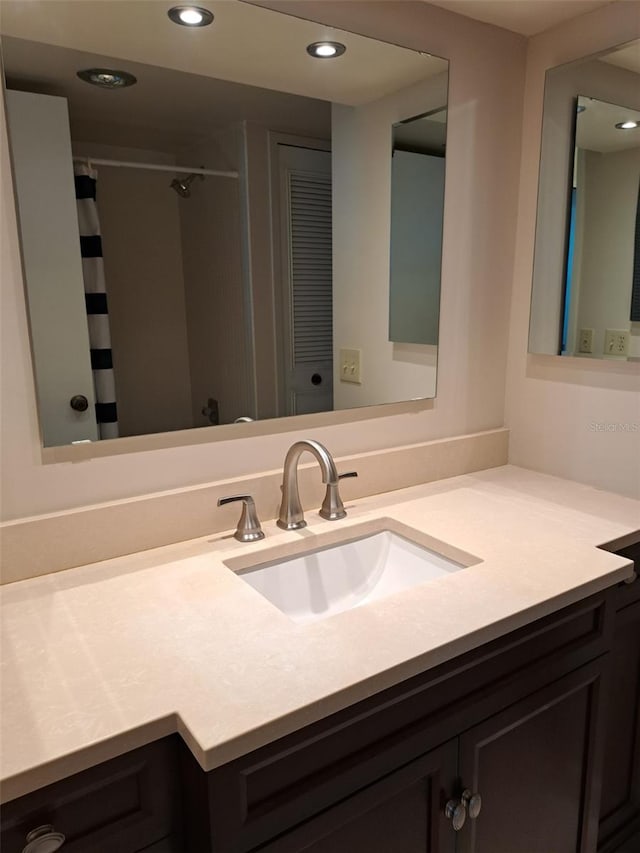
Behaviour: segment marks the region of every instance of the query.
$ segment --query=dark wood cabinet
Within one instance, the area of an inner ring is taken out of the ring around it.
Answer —
[[[596,791],[592,781],[598,755],[596,734],[601,705],[602,662],[594,661],[488,719],[441,747],[432,751],[270,843],[254,848],[254,853],[355,853],[360,850],[372,853],[548,853],[573,853],[594,850],[597,827]],[[456,828],[447,812],[447,804],[460,805],[464,790],[475,796],[480,814],[466,813],[462,827]]]
[[[2,853],[21,853],[27,831],[40,824],[49,822],[69,837],[62,853],[143,853],[360,853],[567,853],[636,853],[632,840],[640,822],[638,767],[640,691],[640,583],[603,592],[436,667],[205,774],[176,735],[6,804],[2,812]],[[467,805],[464,825],[454,828],[450,806],[460,805],[465,790],[482,798],[479,815]]]
[[[630,585],[621,585],[615,592],[616,617],[610,657],[610,687],[605,718],[604,753],[598,850],[602,853],[612,853],[622,845],[635,853],[640,850],[640,580]],[[635,837],[635,846],[630,843],[631,837]],[[640,572],[640,561],[635,565]]]
[[[182,853],[179,839],[182,823],[181,792],[177,777],[179,745],[178,738],[167,738],[118,757],[3,805],[0,833],[0,849],[5,853],[20,853],[25,846],[27,833],[47,823],[67,837],[61,849],[65,853],[136,853],[149,848],[160,853]]]
[[[555,777],[557,758],[582,770],[570,794],[575,798],[572,853],[593,853],[582,838],[582,824],[594,826],[597,816],[591,784],[596,750],[585,755],[586,733],[594,733],[600,711],[600,679],[606,660],[611,631],[609,598],[603,593],[536,622],[270,744],[205,775],[184,767],[190,790],[198,793],[188,798],[189,849],[195,853],[248,853],[252,851],[291,851],[335,849],[381,811],[388,815],[386,836],[376,833],[382,851],[390,833],[397,836],[394,853],[404,853],[396,827],[404,824],[404,802],[410,803],[422,835],[411,834],[412,844],[422,837],[424,851],[462,849],[463,838],[472,837],[473,821],[469,820],[458,833],[444,814],[447,801],[459,799],[464,787],[472,787],[473,766],[469,764],[466,734],[485,724],[505,733],[495,743],[510,754],[509,772],[518,767],[518,749],[524,749],[550,725],[562,725],[572,738],[561,736],[559,755],[538,753],[545,762],[544,773],[539,772],[530,785]],[[498,774],[488,759],[497,760],[497,752],[482,751],[490,802],[502,788],[506,797],[515,783],[511,773]],[[455,760],[443,764],[437,777],[420,771],[420,761],[432,761],[444,744],[455,751]],[[554,815],[555,799],[569,796],[557,786],[543,795],[542,814]],[[402,778],[408,767],[413,774],[402,791],[383,787]],[[369,818],[363,805],[376,796],[382,796]],[[584,686],[567,687],[567,678],[585,679]],[[514,715],[509,724],[502,723],[502,715]],[[426,827],[439,827],[435,837]],[[511,739],[507,734],[509,727],[517,730]],[[515,845],[507,853],[522,853]]]

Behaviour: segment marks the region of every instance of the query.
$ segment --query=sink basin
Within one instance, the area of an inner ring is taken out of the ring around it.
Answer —
[[[410,588],[463,569],[471,561],[457,562],[387,529],[374,532],[349,541],[313,549],[297,556],[273,561],[238,572],[239,577],[295,622],[307,623],[378,600],[393,593]]]

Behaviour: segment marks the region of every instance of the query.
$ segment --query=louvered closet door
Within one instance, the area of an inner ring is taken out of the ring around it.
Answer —
[[[331,410],[333,406],[332,269],[331,157],[329,152],[283,145],[278,145],[281,180],[284,297],[283,340],[285,371],[284,381],[288,414],[302,414]]]

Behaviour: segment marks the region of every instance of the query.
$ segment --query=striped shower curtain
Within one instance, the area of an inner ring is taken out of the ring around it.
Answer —
[[[87,165],[75,165],[74,171],[83,273],[91,358],[96,402],[96,418],[101,439],[117,438],[119,434],[116,399],[107,298],[102,251],[102,244],[96,200],[97,173]]]

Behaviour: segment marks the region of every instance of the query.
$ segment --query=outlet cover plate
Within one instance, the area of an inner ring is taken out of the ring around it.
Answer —
[[[594,329],[590,328],[580,329],[579,342],[579,353],[593,353],[593,345]]]
[[[618,330],[606,329],[605,333],[604,354],[609,356],[626,357],[629,353],[629,340],[630,334],[628,330]]]

